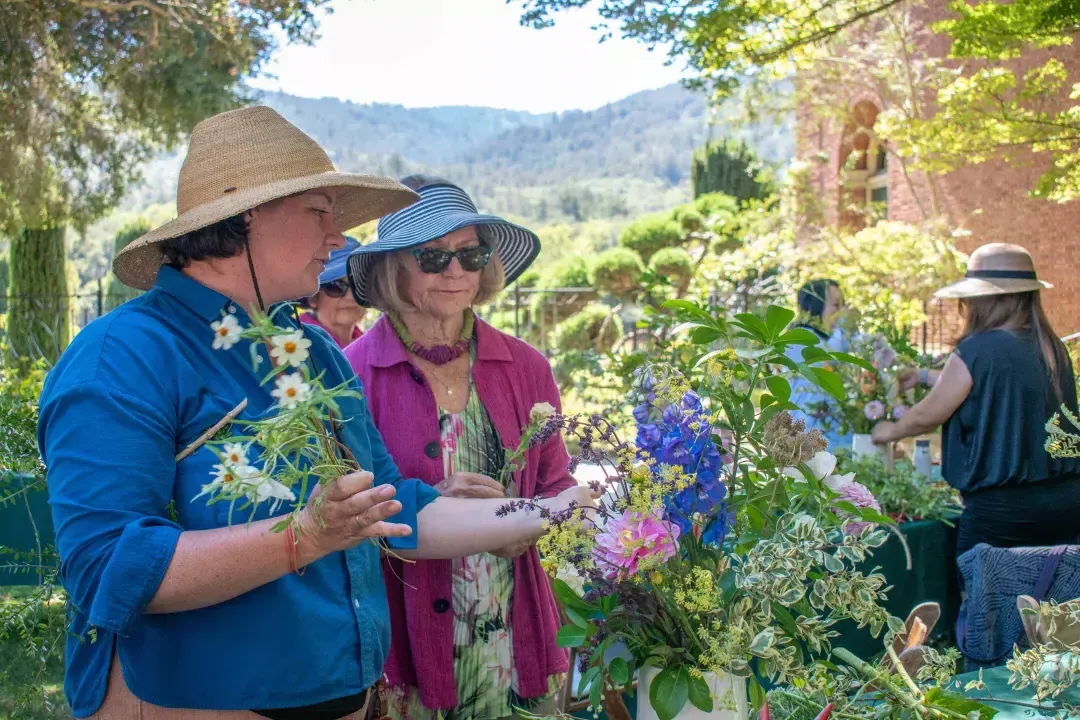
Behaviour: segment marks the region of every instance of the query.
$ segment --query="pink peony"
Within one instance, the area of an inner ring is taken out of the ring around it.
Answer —
[[[608,580],[635,575],[643,567],[651,569],[665,562],[676,554],[680,531],[678,527],[661,519],[658,514],[645,514],[628,511],[610,520],[603,531],[595,537],[594,558],[604,571]]]
[[[825,484],[840,496],[838,500],[849,502],[858,508],[871,508],[880,513],[880,505],[869,489],[863,485],[851,479],[853,474],[842,476],[830,476],[825,480]],[[868,523],[857,521],[848,522],[847,531],[851,534],[859,534]],[[838,511],[834,507],[834,513]]]
[[[868,420],[875,421],[882,419],[885,415],[885,405],[880,401],[876,400],[872,400],[865,405],[864,410],[864,415]]]
[[[903,404],[898,404],[893,407],[892,414],[894,420],[898,420],[902,419],[908,410],[907,406]]]

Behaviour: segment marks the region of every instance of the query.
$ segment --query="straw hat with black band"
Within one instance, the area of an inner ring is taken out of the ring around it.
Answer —
[[[225,112],[201,122],[193,129],[177,186],[177,218],[140,237],[118,253],[113,262],[113,271],[124,284],[144,291],[153,286],[163,259],[161,243],[209,226],[278,199],[321,188],[338,188],[334,212],[338,227],[345,231],[412,204],[419,196],[390,178],[338,172],[324,150],[312,139],[269,107],[256,106]]]
[[[934,297],[945,299],[960,299],[1031,292],[1054,287],[1049,283],[1038,279],[1033,259],[1029,252],[1019,245],[1002,243],[991,243],[978,248],[970,257],[966,274],[963,279],[937,292]]]

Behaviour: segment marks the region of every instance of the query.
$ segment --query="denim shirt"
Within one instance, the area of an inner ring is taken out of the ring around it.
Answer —
[[[841,433],[837,401],[822,389],[800,376],[790,377],[791,391],[790,401],[801,408],[804,412],[793,412],[793,416],[805,421],[807,429],[819,429],[828,441],[830,452],[843,448],[851,449],[853,438],[852,433]],[[822,339],[819,346],[823,349],[834,352],[848,352],[851,344],[838,327],[829,338],[825,338],[816,330],[811,330]],[[796,362],[803,362],[802,352],[805,346],[793,345],[788,348],[785,354],[790,359]],[[814,412],[805,412],[812,408]]]
[[[231,311],[244,326],[250,322],[242,307],[170,267],[163,267],[154,288],[82,329],[47,378],[40,401],[39,444],[45,460],[63,584],[69,596],[70,635],[67,642],[65,692],[76,718],[93,714],[103,702],[110,663],[116,652],[129,690],[146,703],[175,708],[235,710],[302,706],[362,692],[379,680],[390,645],[390,624],[378,548],[370,541],[311,563],[303,575],[291,574],[212,607],[169,614],[145,614],[166,572],[182,531],[225,527],[230,523],[228,502],[207,505],[205,497],[192,500],[209,480],[216,457],[205,445],[178,463],[175,456],[246,398],[240,420],[272,416],[275,402],[252,368],[252,343],[243,340],[229,350],[212,350],[211,322]],[[416,548],[416,515],[438,492],[416,479],[403,480],[372,420],[365,398],[341,400],[342,438],[363,468],[373,471],[377,484],[395,484],[402,511],[394,520],[414,527],[412,536],[389,541],[397,549]],[[323,330],[305,325],[311,357],[328,388],[347,382],[361,388],[339,348]],[[263,373],[272,366],[264,344],[256,344]],[[276,324],[297,326],[292,312],[276,312]],[[232,517],[234,526],[248,521],[249,510]],[[267,502],[250,519],[269,518]]]

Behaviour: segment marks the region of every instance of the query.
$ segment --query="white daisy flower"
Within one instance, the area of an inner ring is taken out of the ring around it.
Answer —
[[[285,409],[291,409],[311,396],[311,387],[305,382],[299,373],[280,374],[276,381],[276,387],[271,393],[273,397],[277,399],[280,406]]]
[[[212,483],[215,486],[222,486],[234,483],[242,483],[246,481],[255,470],[245,463],[241,465],[214,464],[211,474],[214,476]]]
[[[252,484],[252,488],[254,495],[252,499],[256,502],[262,502],[270,499],[290,501],[295,500],[295,495],[291,489],[283,484],[271,478],[260,476],[254,479],[258,482]]]
[[[312,342],[305,337],[302,330],[297,331],[284,335],[275,335],[271,337],[272,347],[269,352],[278,365],[290,365],[295,368],[300,367],[309,357],[308,349]]]
[[[248,447],[243,443],[226,443],[224,447],[223,453],[226,465],[236,468],[247,465],[247,457]]]
[[[214,333],[213,349],[221,349],[228,350],[239,341],[242,328],[234,315],[228,314],[223,316],[221,320],[212,323],[211,328]]]

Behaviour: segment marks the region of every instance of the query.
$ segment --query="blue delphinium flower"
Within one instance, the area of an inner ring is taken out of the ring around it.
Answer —
[[[694,479],[693,483],[668,499],[665,515],[665,519],[679,526],[684,534],[691,532],[694,514],[704,517],[703,541],[709,544],[719,545],[731,527],[732,519],[726,503],[726,487],[721,479],[722,457],[713,440],[708,415],[699,396],[691,391],[686,392],[679,403],[660,408],[655,405],[655,395],[650,388],[641,404],[634,408],[633,415],[637,424],[637,446],[660,464],[677,467]]]

